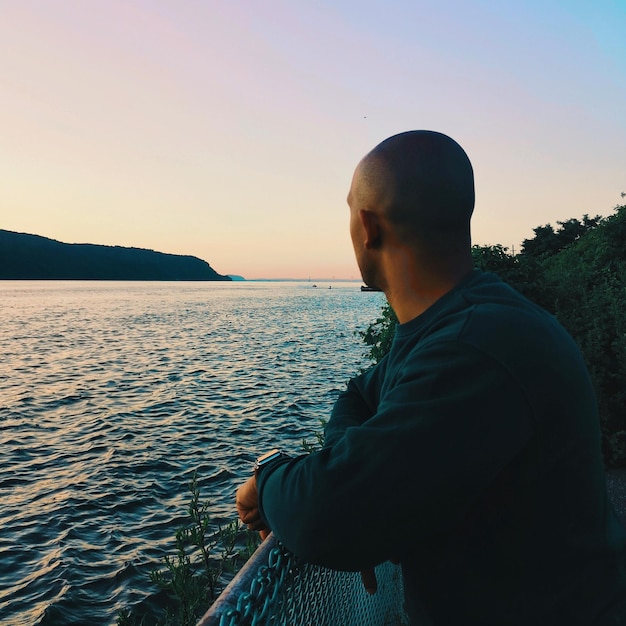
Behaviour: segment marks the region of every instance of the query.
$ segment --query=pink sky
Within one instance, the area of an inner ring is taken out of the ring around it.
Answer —
[[[135,246],[202,257],[220,272],[256,277],[359,278],[348,235],[348,212],[345,199],[355,164],[370,148],[389,135],[415,127],[447,132],[464,146],[475,166],[477,191],[473,241],[519,247],[535,226],[588,214],[609,214],[626,188],[626,6],[623,2],[489,1],[310,2],[298,1],[230,2],[81,0],[10,0],[0,5],[0,228],[39,234],[63,241]]]

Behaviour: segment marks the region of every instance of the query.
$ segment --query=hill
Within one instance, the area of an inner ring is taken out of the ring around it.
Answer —
[[[220,275],[206,262],[196,257],[162,253],[146,249],[88,244],[68,244],[41,236],[14,232],[0,229],[0,279],[20,280],[25,279],[48,280],[123,280],[226,281],[231,280],[228,276]]]

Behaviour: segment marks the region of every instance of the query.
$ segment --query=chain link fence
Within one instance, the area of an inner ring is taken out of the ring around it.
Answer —
[[[379,589],[372,596],[366,592],[358,572],[341,572],[303,563],[270,536],[259,548],[200,621],[197,626],[405,626],[409,624],[405,611],[401,568],[388,562],[375,568]]]

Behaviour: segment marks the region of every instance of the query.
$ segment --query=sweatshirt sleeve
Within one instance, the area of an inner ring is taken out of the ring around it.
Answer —
[[[532,434],[532,417],[523,392],[505,369],[472,347],[450,342],[425,350],[405,368],[393,374],[395,381],[377,400],[376,393],[367,393],[367,376],[356,381],[339,400],[330,423],[329,442],[321,451],[285,462],[260,473],[258,480],[260,511],[277,537],[293,552],[307,561],[340,570],[360,570],[387,560],[401,558],[408,542],[420,543],[456,524],[498,474],[524,446]]]
[[[348,427],[361,425],[375,414],[379,399],[379,391],[387,363],[387,357],[384,357],[378,364],[357,377],[349,381],[347,388],[338,398],[334,406],[329,420],[324,430],[325,446],[331,446],[343,435]]]

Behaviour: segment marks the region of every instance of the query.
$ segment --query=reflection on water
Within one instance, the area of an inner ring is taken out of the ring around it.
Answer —
[[[185,484],[197,468],[203,495],[209,498],[216,523],[232,519],[234,486],[246,475],[258,451],[279,445],[298,453],[301,438],[310,438],[348,378],[365,365],[363,345],[353,332],[368,325],[379,313],[383,295],[360,292],[358,283],[333,283],[332,289],[312,289],[309,283],[132,283],[0,281],[0,443],[2,450],[0,489],[0,624],[114,624],[117,610],[137,602],[153,591],[146,575],[171,548],[173,534],[187,503]]]

